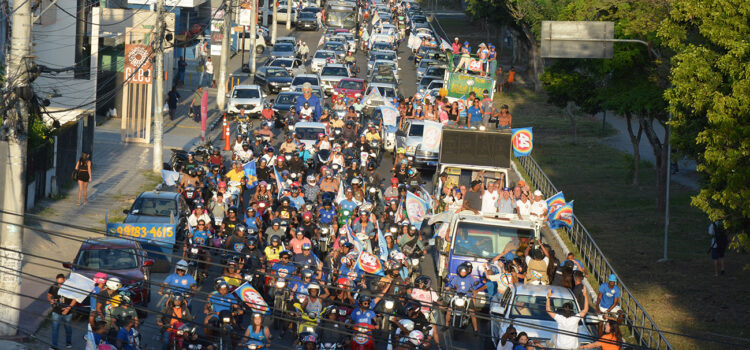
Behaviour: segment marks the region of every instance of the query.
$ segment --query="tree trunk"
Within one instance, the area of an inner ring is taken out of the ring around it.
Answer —
[[[656,162],[655,166],[657,179],[656,196],[657,209],[662,212],[666,207],[666,171],[668,171],[668,164],[666,164],[667,152],[667,148],[664,142],[660,140],[653,127],[653,118],[640,118],[640,124],[648,140],[652,147]],[[662,121],[657,120],[660,124],[665,125]]]
[[[633,148],[633,172],[632,186],[639,186],[640,155],[640,151],[639,146],[642,134],[643,134],[643,129],[642,125],[638,122],[638,128],[637,133],[634,133],[631,123],[633,118],[632,113],[626,111],[625,118],[626,116],[627,128],[628,132]]]
[[[521,26],[529,48],[528,52],[531,71],[530,78],[534,86],[534,90],[538,93],[542,91],[543,87],[541,82],[539,78],[541,74],[541,70],[543,69],[543,63],[538,51],[539,47],[535,37],[528,26],[529,25],[524,24]]]
[[[570,100],[567,104],[565,109],[564,109],[566,114],[567,114],[570,121],[573,134],[573,144],[577,144],[577,128],[576,123],[575,112],[573,111],[573,107],[575,107],[575,103],[571,101]]]

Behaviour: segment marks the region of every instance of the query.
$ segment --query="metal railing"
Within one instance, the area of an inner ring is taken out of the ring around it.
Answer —
[[[625,316],[625,324],[641,345],[657,349],[673,349],[654,321],[618,276],[621,290],[621,297],[620,304]],[[574,214],[572,228],[564,228],[567,238],[577,247],[581,254],[580,259],[599,284],[606,283],[610,274],[617,274],[601,250],[595,242],[591,235]],[[535,160],[530,156],[516,158],[527,174],[529,180],[534,187],[542,192],[546,198],[555,194],[559,191],[549,179]]]

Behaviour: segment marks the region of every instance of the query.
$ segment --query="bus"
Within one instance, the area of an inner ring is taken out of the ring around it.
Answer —
[[[351,29],[355,28],[358,21],[358,12],[356,7],[350,3],[338,1],[334,2],[327,2],[325,9],[325,25],[329,27]]]

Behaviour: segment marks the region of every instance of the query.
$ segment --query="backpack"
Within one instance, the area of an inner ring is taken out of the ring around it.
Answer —
[[[714,226],[714,237],[717,247],[725,247],[728,245],[729,241],[723,222],[718,221],[711,224]]]

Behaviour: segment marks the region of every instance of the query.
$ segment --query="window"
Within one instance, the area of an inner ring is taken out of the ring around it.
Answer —
[[[537,296],[527,295],[516,295],[515,299],[511,307],[511,312],[510,314],[512,318],[523,318],[549,320],[552,321],[552,319],[546,311],[546,296],[541,295]],[[557,298],[554,297],[550,298],[552,311],[562,307],[565,303],[569,302],[574,305],[572,306],[576,315],[580,312],[575,302],[571,299]]]
[[[335,53],[328,51],[317,51],[315,55],[315,58],[323,58],[325,59],[335,57]]]
[[[234,89],[232,97],[235,98],[245,99],[254,98],[260,98],[260,93],[258,89]]]
[[[134,215],[166,216],[170,216],[170,212],[174,212],[175,215],[178,215],[175,199],[151,198],[139,197],[134,203],[130,213]]]
[[[284,69],[270,69],[266,72],[268,73],[268,77],[288,77],[290,76],[288,72]]]
[[[359,81],[343,80],[341,80],[338,87],[344,89],[361,90],[363,87],[363,82]]]
[[[276,100],[276,104],[279,105],[292,105],[296,103],[297,96],[300,96],[297,94],[279,94]]]
[[[425,125],[419,124],[413,124],[409,130],[408,136],[412,136],[419,137],[423,136],[424,126]]]
[[[348,76],[348,72],[346,68],[344,67],[335,67],[327,66],[322,69],[322,70],[320,74],[322,76],[330,75],[331,76]]]
[[[315,140],[317,139],[317,135],[321,133],[325,134],[325,129],[320,128],[306,127],[295,128],[295,133],[303,140]]]
[[[296,86],[300,86],[304,84],[305,83],[309,83],[314,86],[320,85],[317,77],[306,77],[298,76],[293,79],[292,84],[292,85]]]
[[[523,252],[529,239],[533,234],[533,230],[466,222],[460,222],[456,230],[453,252],[456,255],[465,257],[488,258],[493,258],[501,254],[509,252]]]
[[[90,249],[81,251],[75,265],[87,270],[124,270],[138,268],[137,254],[134,249],[121,248],[117,249]]]

